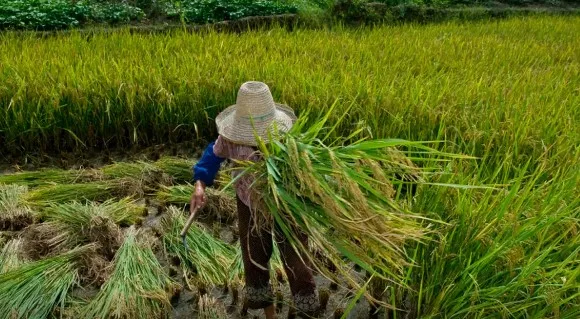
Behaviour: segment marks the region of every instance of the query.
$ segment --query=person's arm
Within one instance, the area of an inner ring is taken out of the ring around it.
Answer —
[[[220,157],[214,154],[213,147],[214,149],[215,142],[211,142],[208,146],[204,151],[201,158],[193,167],[193,182],[196,183],[200,180],[205,186],[209,186],[213,185],[216,176],[225,158]]]
[[[211,142],[205,150],[200,160],[194,165],[193,170],[194,191],[190,201],[190,213],[194,214],[198,208],[202,207],[206,204],[205,187],[213,184],[218,171],[219,171],[221,165],[225,159],[216,155],[213,150],[215,142]]]

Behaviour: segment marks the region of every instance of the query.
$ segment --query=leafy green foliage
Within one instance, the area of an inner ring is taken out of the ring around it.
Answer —
[[[72,27],[77,26],[88,19],[90,15],[90,8],[86,2],[80,1],[73,3],[67,0],[4,0],[0,5],[0,29],[8,28],[25,29],[55,29]]]
[[[198,23],[209,23],[227,20],[234,20],[250,16],[259,16],[280,14],[287,13],[296,13],[297,9],[294,5],[281,3],[282,2],[267,0],[260,0],[256,1],[252,0],[190,0],[188,1],[176,2],[168,9],[167,14],[170,16],[182,16],[187,22]]]

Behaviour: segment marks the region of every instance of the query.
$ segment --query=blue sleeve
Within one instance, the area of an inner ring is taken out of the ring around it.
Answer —
[[[205,150],[200,160],[194,165],[193,170],[193,182],[200,180],[206,184],[207,187],[213,185],[216,175],[219,170],[221,165],[225,159],[217,156],[214,154],[213,149],[215,142],[211,142]]]

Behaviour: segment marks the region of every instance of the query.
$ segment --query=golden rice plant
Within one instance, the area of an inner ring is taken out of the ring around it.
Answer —
[[[80,317],[85,318],[168,318],[171,312],[170,298],[177,284],[171,280],[166,271],[159,263],[153,252],[151,239],[143,232],[131,227],[126,233],[122,245],[117,252],[113,263],[114,267],[112,273],[96,297],[92,300],[82,309]]]
[[[341,124],[340,120],[329,123],[333,108],[314,125],[307,126],[308,114],[302,116],[289,133],[278,139],[274,138],[267,144],[258,138],[260,149],[265,160],[254,163],[239,163],[246,168],[243,174],[253,174],[256,179],[256,196],[261,197],[264,205],[257,207],[264,215],[263,221],[274,223],[279,227],[288,240],[306,256],[310,256],[318,270],[337,280],[326,268],[324,264],[312,256],[310,247],[303,247],[297,237],[298,230],[308,235],[313,246],[323,253],[336,265],[344,263],[344,259],[351,261],[376,276],[392,279],[402,285],[403,270],[414,262],[405,253],[406,245],[427,240],[426,235],[430,232],[424,224],[425,217],[407,210],[393,199],[392,179],[388,178],[389,167],[396,167],[403,171],[411,169],[408,163],[390,155],[389,149],[405,147],[408,154],[420,154],[425,157],[425,162],[434,156],[451,158],[462,156],[441,153],[420,143],[393,139],[354,139],[360,136],[362,129],[339,141],[329,141],[328,137]],[[358,279],[342,267],[338,267],[340,278],[356,288],[363,288]]]

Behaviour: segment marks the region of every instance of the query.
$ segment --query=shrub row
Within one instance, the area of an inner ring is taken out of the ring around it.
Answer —
[[[158,1],[150,0],[118,1],[86,0],[4,0],[0,5],[0,30],[4,29],[47,30],[62,29],[81,26],[93,23],[102,23],[117,24],[148,19],[161,18],[167,20],[181,20],[188,23],[209,23],[217,21],[234,20],[248,16],[271,15],[286,13],[296,13],[297,9],[294,5],[268,0],[192,0],[180,2],[174,2],[167,0]]]

